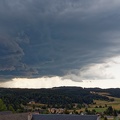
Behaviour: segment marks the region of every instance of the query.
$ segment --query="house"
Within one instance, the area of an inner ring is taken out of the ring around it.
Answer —
[[[35,115],[36,114],[32,115],[32,120],[99,120],[98,116],[94,115],[72,115],[68,114],[70,115],[64,114],[43,114]]]
[[[35,101],[31,101],[27,104],[33,104],[31,105],[35,104]]]
[[[60,108],[56,109],[58,108],[48,108],[49,113],[55,114],[55,113],[59,114],[63,114],[65,110],[66,109]]]
[[[105,116],[106,118],[110,120],[110,119],[113,120],[114,118],[114,116]]]

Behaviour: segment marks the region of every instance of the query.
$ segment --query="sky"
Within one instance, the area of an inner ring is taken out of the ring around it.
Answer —
[[[63,86],[72,86],[89,87],[112,88],[118,88],[120,84],[120,38],[120,0],[0,0],[0,87],[21,88],[47,88]]]

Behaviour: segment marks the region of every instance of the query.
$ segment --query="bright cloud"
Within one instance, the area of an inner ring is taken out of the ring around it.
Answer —
[[[120,76],[119,72],[120,68],[120,57],[114,57],[113,59],[112,57],[110,61],[106,61],[106,63],[93,65],[89,66],[88,67],[83,69],[83,70],[78,73],[80,74],[75,74],[75,71],[74,74],[69,74],[63,77],[57,77],[59,76],[53,77],[46,77],[30,79],[24,78],[15,78],[11,81],[5,82],[1,82],[0,86],[3,87],[22,88],[49,88],[63,86],[72,86],[89,87],[93,87],[110,88],[114,88],[119,87],[120,83]]]

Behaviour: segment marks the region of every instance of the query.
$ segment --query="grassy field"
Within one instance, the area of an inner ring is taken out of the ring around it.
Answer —
[[[94,103],[97,103],[95,104],[90,104],[88,108],[88,110],[92,111],[94,109],[96,112],[101,113],[105,111],[106,111],[106,110],[108,106],[112,106],[113,109],[120,110],[120,98],[113,97],[109,96],[109,93],[97,93],[97,94],[108,97],[111,99],[113,98],[115,100],[111,102],[102,100],[94,100]],[[115,117],[108,119],[109,120],[120,120],[120,118],[113,118]],[[104,118],[99,119],[102,120],[104,120]],[[84,108],[83,111],[85,110]],[[99,108],[96,108],[97,107]]]
[[[102,100],[104,101],[100,100],[94,100],[95,104],[96,103],[96,106],[99,106],[105,107],[107,105],[108,106],[112,106],[114,108],[112,109],[120,110],[120,98],[118,98],[109,96],[108,97],[109,93],[99,93],[97,94],[101,95],[111,98],[109,99],[113,99],[115,100],[111,102],[107,101]],[[92,107],[94,107],[95,105],[93,106],[92,104]]]
[[[90,104],[88,108],[88,110],[92,111],[94,109],[96,112],[101,113],[105,111],[107,111],[105,110],[109,107],[107,106],[112,106],[113,109],[120,110],[120,98],[113,97],[109,96],[109,93],[95,93],[97,94],[109,97],[111,99],[112,98],[115,100],[111,102],[112,101],[108,102],[110,101],[98,100],[94,100],[94,103],[96,104]],[[80,109],[80,111],[85,111],[85,108],[81,108],[83,109]]]

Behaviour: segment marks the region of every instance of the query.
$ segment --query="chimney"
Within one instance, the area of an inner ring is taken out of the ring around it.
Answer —
[[[32,114],[30,112],[28,115],[28,120],[32,120]]]

